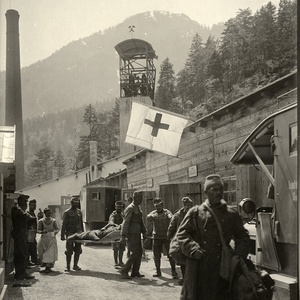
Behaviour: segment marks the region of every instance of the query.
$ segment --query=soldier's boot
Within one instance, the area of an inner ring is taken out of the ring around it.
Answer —
[[[156,269],[156,274],[153,275],[153,277],[160,277],[162,276],[160,267],[161,265],[161,264],[160,260],[154,260],[155,265]]]
[[[80,253],[74,253],[74,261],[73,270],[80,271],[81,269],[78,265],[78,264]]]
[[[114,252],[114,256],[115,266],[119,266],[118,259],[118,251],[116,250],[114,250],[113,254]]]
[[[66,263],[67,265],[65,271],[68,272],[70,271],[71,255],[66,255]]]
[[[176,271],[176,264],[173,258],[169,257],[170,266],[171,266],[172,277],[173,279],[177,279],[178,277],[178,275]]]
[[[123,252],[123,250],[119,250],[119,264],[120,266],[124,266],[123,257],[124,250]]]

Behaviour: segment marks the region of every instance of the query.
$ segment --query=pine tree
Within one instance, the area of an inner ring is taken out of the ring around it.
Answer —
[[[171,107],[173,99],[175,99],[176,95],[175,86],[175,78],[174,74],[173,65],[167,57],[162,63],[160,67],[160,75],[158,81],[158,85],[156,95],[156,103],[158,107],[169,110]]]
[[[39,150],[35,153],[35,157],[29,165],[27,169],[27,173],[28,179],[27,184],[30,185],[36,184],[42,182],[52,179],[52,174],[54,162],[54,155],[53,151],[46,142],[45,142]]]
[[[290,69],[294,67],[297,56],[296,46],[297,34],[297,5],[296,1],[281,0],[279,4],[278,15],[278,39],[280,43],[280,47],[278,47],[279,52],[277,54],[280,61],[280,68],[277,69],[281,76],[286,74]]]
[[[60,177],[64,175],[65,173],[65,167],[66,165],[64,156],[62,151],[60,150],[62,149],[58,149],[58,150],[55,154],[54,163],[55,161],[55,166],[57,169],[57,176]]]

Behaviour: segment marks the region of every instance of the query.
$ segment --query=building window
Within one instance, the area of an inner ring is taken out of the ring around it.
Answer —
[[[230,177],[225,177],[223,178],[224,186],[224,194],[223,196],[228,205],[236,205],[236,176],[232,176]]]
[[[296,124],[291,124],[289,130],[289,155],[292,156],[297,154],[297,124],[295,123]]]
[[[92,195],[92,200],[100,200],[101,199],[101,195],[100,192],[93,192]]]

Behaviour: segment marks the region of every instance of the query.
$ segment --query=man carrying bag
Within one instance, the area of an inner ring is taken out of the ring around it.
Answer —
[[[232,238],[235,242],[235,247],[232,254],[246,258],[248,254],[250,245],[250,240],[248,232],[243,225],[242,220],[237,211],[227,207],[226,202],[222,199],[223,195],[223,183],[219,175],[213,174],[206,177],[204,188],[207,198],[204,203],[193,207],[188,211],[179,228],[177,234],[178,241],[181,249],[186,258],[186,269],[185,278],[181,293],[181,300],[202,300],[206,299],[213,300],[229,300],[229,281],[220,276],[220,269],[222,254],[222,244],[218,227],[215,218],[206,207],[209,206],[220,221],[224,237],[225,243],[228,246]]]

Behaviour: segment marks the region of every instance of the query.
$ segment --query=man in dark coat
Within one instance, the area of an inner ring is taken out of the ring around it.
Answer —
[[[29,208],[27,212],[35,219],[28,220],[28,236],[27,241],[28,253],[27,264],[28,266],[32,266],[38,264],[37,251],[37,242],[36,238],[37,226],[37,217],[35,213],[36,207],[36,201],[37,200],[33,199],[29,201]]]
[[[124,205],[123,205],[122,201],[117,201],[116,200],[115,205],[116,210],[112,212],[110,216],[109,215],[109,220],[108,224],[114,224],[118,225],[122,224],[124,215],[123,210]],[[121,242],[117,241],[112,244],[114,256],[115,266],[124,266],[123,259],[123,254],[125,250],[125,242]]]
[[[27,239],[28,229],[27,225],[29,220],[37,219],[28,214],[26,211],[27,207],[27,203],[29,196],[21,194],[18,197],[16,205],[12,207],[11,213],[12,227],[12,236],[14,240],[14,259],[15,273],[14,277],[18,280],[27,279],[33,279],[34,276],[27,274],[26,270],[27,260]]]
[[[237,211],[227,207],[226,202],[222,199],[223,193],[223,183],[219,175],[213,174],[206,177],[204,189],[208,199],[200,205],[192,207],[187,213],[179,227],[177,235],[180,247],[183,253],[187,256],[186,261],[186,269],[184,281],[181,293],[181,300],[228,300],[227,292],[230,284],[219,276],[222,247],[218,228],[215,220],[204,204],[209,205],[220,221],[227,246],[233,238],[235,243],[234,254],[246,258],[249,252],[250,240],[248,232],[243,226],[242,220]]]
[[[167,235],[168,240],[170,240],[174,237],[176,233],[178,228],[187,212],[193,205],[193,201],[188,197],[183,197],[181,201],[182,201],[183,207],[174,213],[174,214],[171,220],[168,228]],[[185,265],[181,264],[180,265],[182,276],[182,280],[181,278],[178,282],[179,286],[183,284],[183,282],[185,271]]]
[[[143,250],[142,251],[141,233],[145,238],[146,230],[143,220],[143,215],[140,209],[140,205],[142,202],[143,196],[142,192],[135,191],[133,194],[133,202],[127,206],[124,212],[124,219],[122,224],[121,233],[121,237],[120,242],[125,242],[126,236],[128,240],[128,250],[131,252],[127,261],[120,271],[122,278],[126,279],[130,279],[133,277],[145,277],[139,271],[141,263],[142,256]],[[128,274],[131,268],[132,266],[131,277]]]
[[[78,197],[74,196],[71,200],[71,207],[64,212],[63,217],[61,232],[61,240],[64,241],[67,237],[76,233],[81,233],[84,231],[83,224],[82,213],[80,209],[79,210],[80,205],[80,201]],[[79,258],[81,253],[82,253],[81,244],[67,239],[66,244],[66,249],[65,253],[66,257],[66,265],[67,263],[66,271],[69,272],[70,270],[70,265],[73,253],[74,251],[74,259],[73,270],[78,271],[82,270],[78,265]]]
[[[155,266],[156,268],[156,274],[153,275],[153,277],[162,277],[161,270],[161,254],[163,251],[163,246],[166,250],[168,259],[169,259],[173,279],[177,278],[176,268],[176,264],[173,258],[169,255],[170,241],[167,237],[167,233],[170,222],[173,216],[171,212],[164,208],[164,204],[161,198],[154,198],[154,205],[156,209],[151,212],[147,215],[147,234],[150,235],[153,240],[153,247],[152,247]]]

